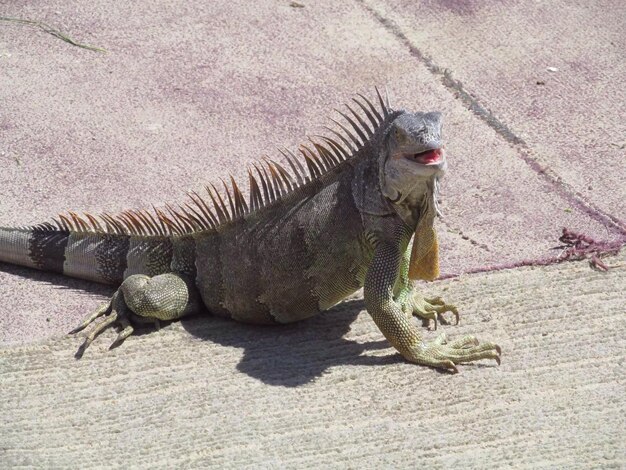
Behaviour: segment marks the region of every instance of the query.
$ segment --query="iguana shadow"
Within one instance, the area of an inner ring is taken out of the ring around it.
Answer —
[[[344,365],[386,365],[403,361],[401,356],[392,352],[384,357],[360,355],[369,350],[390,348],[389,343],[385,340],[364,343],[360,343],[342,338],[350,329],[350,325],[364,308],[364,302],[358,299],[345,302],[322,314],[301,322],[287,325],[267,326],[247,325],[228,320],[212,317],[195,316],[181,321],[184,328],[192,335],[221,345],[244,349],[244,355],[237,367],[239,371],[270,385],[289,387],[295,387],[311,382],[333,366]]]
[[[269,385],[289,387],[295,387],[311,382],[335,365],[386,365],[404,361],[399,354],[392,352],[384,356],[373,356],[361,355],[366,351],[389,348],[389,343],[381,337],[380,341],[361,343],[343,338],[356,318],[365,308],[363,299],[345,301],[328,311],[307,320],[287,325],[267,326],[249,325],[204,314],[183,318],[181,324],[191,335],[225,346],[244,349],[244,355],[236,369]],[[116,287],[64,276],[60,274],[35,270],[0,262],[1,271],[65,289],[110,297]],[[138,326],[133,335],[151,334],[155,328]]]

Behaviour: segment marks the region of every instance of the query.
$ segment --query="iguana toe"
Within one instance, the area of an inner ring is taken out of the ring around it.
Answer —
[[[459,313],[457,307],[447,303],[439,297],[431,298],[422,298],[419,294],[415,293],[410,300],[411,304],[409,308],[412,312],[412,314],[426,320],[432,320],[434,323],[434,330],[437,330],[438,322],[448,323],[442,315],[447,312],[451,312],[455,318],[455,324],[459,324]]]
[[[108,302],[100,306],[98,309],[86,316],[80,324],[69,332],[68,334],[75,334],[81,331],[89,325],[99,317],[106,314],[110,311],[111,301]]]
[[[110,346],[109,349],[113,349],[117,347],[122,344],[124,340],[130,336],[134,331],[134,329],[130,322],[128,318],[123,317],[118,319],[119,324],[122,329],[114,341]]]
[[[451,342],[447,342],[445,335],[441,335],[431,343],[417,348],[413,348],[404,355],[409,361],[438,368],[447,369],[455,373],[459,372],[456,366],[456,364],[472,362],[484,359],[494,359],[499,366],[500,362],[501,349],[497,344],[486,342],[481,344],[472,336],[467,336]]]
[[[454,341],[450,343],[450,346],[454,348],[464,348],[474,346],[478,346],[479,342],[476,337],[475,337],[471,335],[467,335]]]
[[[75,355],[77,359],[81,358],[86,350],[96,338],[99,335],[105,330],[116,323],[122,327],[122,331],[118,335],[114,342],[111,344],[110,349],[119,346],[134,330],[129,320],[129,310],[118,290],[112,297],[110,301],[102,305],[94,312],[86,317],[83,322],[69,333],[74,334],[82,330],[97,320],[100,316],[105,316],[104,320],[95,326],[87,336]]]
[[[436,297],[432,298],[428,298],[424,300],[428,303],[431,304],[432,308],[436,311],[439,317],[446,312],[450,312],[454,314],[455,320],[455,325],[459,325],[459,320],[460,318],[458,310],[454,305],[446,303],[441,297]]]

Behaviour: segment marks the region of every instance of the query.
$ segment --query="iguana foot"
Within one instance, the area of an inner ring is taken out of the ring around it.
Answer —
[[[77,327],[72,330],[69,334],[74,334],[81,331],[101,317],[105,317],[104,321],[98,324],[87,336],[75,355],[77,359],[81,358],[89,345],[94,341],[97,336],[109,327],[116,324],[120,326],[121,330],[114,342],[110,345],[110,350],[120,344],[129,336],[133,333],[134,329],[130,322],[130,311],[124,301],[123,296],[119,290],[115,292],[110,301],[103,304],[95,311],[87,316]]]
[[[105,303],[94,312],[87,316],[70,334],[77,333],[96,321],[100,317],[105,316],[104,320],[94,327],[76,353],[75,357],[80,358],[96,337],[110,326],[117,325],[121,330],[109,349],[117,347],[135,331],[131,321],[136,324],[152,323],[159,327],[159,320],[172,320],[180,318],[197,310],[198,306],[198,296],[193,286],[183,278],[171,273],[151,277],[143,275],[133,275],[124,280],[120,287],[113,295],[110,301]]]
[[[458,373],[457,364],[471,362],[483,359],[494,359],[500,366],[501,347],[494,343],[488,342],[480,344],[476,338],[472,336],[466,336],[451,342],[448,342],[445,334],[440,334],[432,343],[423,345],[402,353],[407,360],[420,364],[438,368],[448,369],[454,373]]]
[[[446,303],[441,297],[425,298],[416,292],[414,292],[404,306],[405,311],[428,321],[432,320],[434,323],[434,330],[437,330],[439,320],[446,324],[446,321],[442,314],[449,312],[453,313],[456,323],[454,324],[459,324],[459,314],[457,309],[454,305]]]

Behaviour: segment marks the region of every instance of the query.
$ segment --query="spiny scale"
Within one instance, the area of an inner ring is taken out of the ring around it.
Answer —
[[[82,216],[70,211],[67,215],[61,214],[50,223],[43,223],[31,228],[38,231],[51,231],[58,230],[82,233],[106,233],[142,236],[158,236],[181,235],[215,229],[220,225],[236,220],[251,212],[258,211],[295,190],[313,181],[354,156],[357,151],[364,146],[391,112],[387,92],[384,97],[375,87],[379,107],[374,106],[370,100],[361,94],[352,99],[361,110],[362,115],[346,104],[347,109],[353,117],[339,110],[334,110],[345,120],[347,124],[331,118],[341,131],[325,127],[333,136],[315,136],[318,141],[309,138],[310,147],[302,143],[298,150],[303,157],[298,157],[288,149],[278,149],[289,165],[291,173],[278,163],[267,156],[254,163],[248,169],[249,187],[249,202],[246,201],[234,178],[230,175],[230,186],[222,179],[224,198],[213,183],[204,187],[212,205],[195,191],[188,192],[189,201],[175,208],[169,205],[165,205],[165,210],[153,207],[153,211],[145,210],[126,210],[118,214],[103,213],[97,216],[86,213]],[[300,162],[300,158],[304,159],[306,170]],[[371,125],[365,121],[363,114]]]

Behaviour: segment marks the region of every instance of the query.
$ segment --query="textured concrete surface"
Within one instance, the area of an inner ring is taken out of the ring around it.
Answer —
[[[625,239],[625,19],[623,2],[480,2],[373,0],[342,2],[301,2],[303,9],[282,1],[153,2],[138,4],[96,1],[78,4],[57,0],[2,5],[0,16],[44,21],[76,40],[107,49],[106,55],[75,47],[35,27],[0,21],[0,225],[33,224],[64,210],[112,211],[182,200],[184,192],[232,172],[241,179],[248,162],[283,145],[293,148],[308,134],[320,133],[330,111],[357,92],[371,94],[374,85],[387,85],[396,106],[416,110],[440,110],[444,113],[450,171],[444,182],[444,219],[439,221],[444,275],[553,257],[562,226],[603,240]],[[128,457],[137,465],[208,464],[237,466],[382,464],[439,466],[624,467],[624,267],[604,275],[591,271],[585,262],[541,269],[520,269],[435,283],[428,288],[456,300],[465,314],[463,326],[446,329],[452,334],[470,332],[501,341],[506,353],[502,368],[467,366],[457,378],[402,363],[387,349],[357,300],[319,319],[282,330],[252,328],[209,320],[195,320],[136,338],[109,354],[101,341],[80,363],[71,358],[78,341],[61,336],[112,292],[107,287],[5,265],[0,266],[0,410],[7,419],[0,426],[0,462],[37,466],[120,463]]]
[[[484,0],[457,1],[451,0],[361,0],[364,6],[387,21],[385,26],[396,35],[405,35],[409,42],[436,66],[449,71],[453,80],[460,81],[473,96],[503,124],[522,155],[537,164],[568,193],[575,195],[588,206],[626,227],[626,182],[624,172],[626,160],[626,88],[623,83],[626,72],[626,3],[620,0],[553,2],[508,0],[496,2]]]
[[[106,348],[114,333],[107,333],[79,362],[71,358],[79,342],[75,339],[58,339],[0,349],[0,372],[2,379],[0,464],[4,466],[69,467],[199,468],[486,468],[623,468],[626,464],[625,426],[626,356],[623,287],[626,282],[626,257],[612,261],[623,265],[605,274],[590,270],[585,262],[541,268],[524,268],[437,282],[428,292],[444,292],[464,307],[462,325],[444,327],[450,337],[470,333],[499,340],[503,348],[502,366],[487,362],[463,366],[457,376],[407,364],[384,343],[359,298],[317,318],[284,328],[257,328],[202,317],[171,325],[155,333],[132,338],[123,347],[108,352]]]

